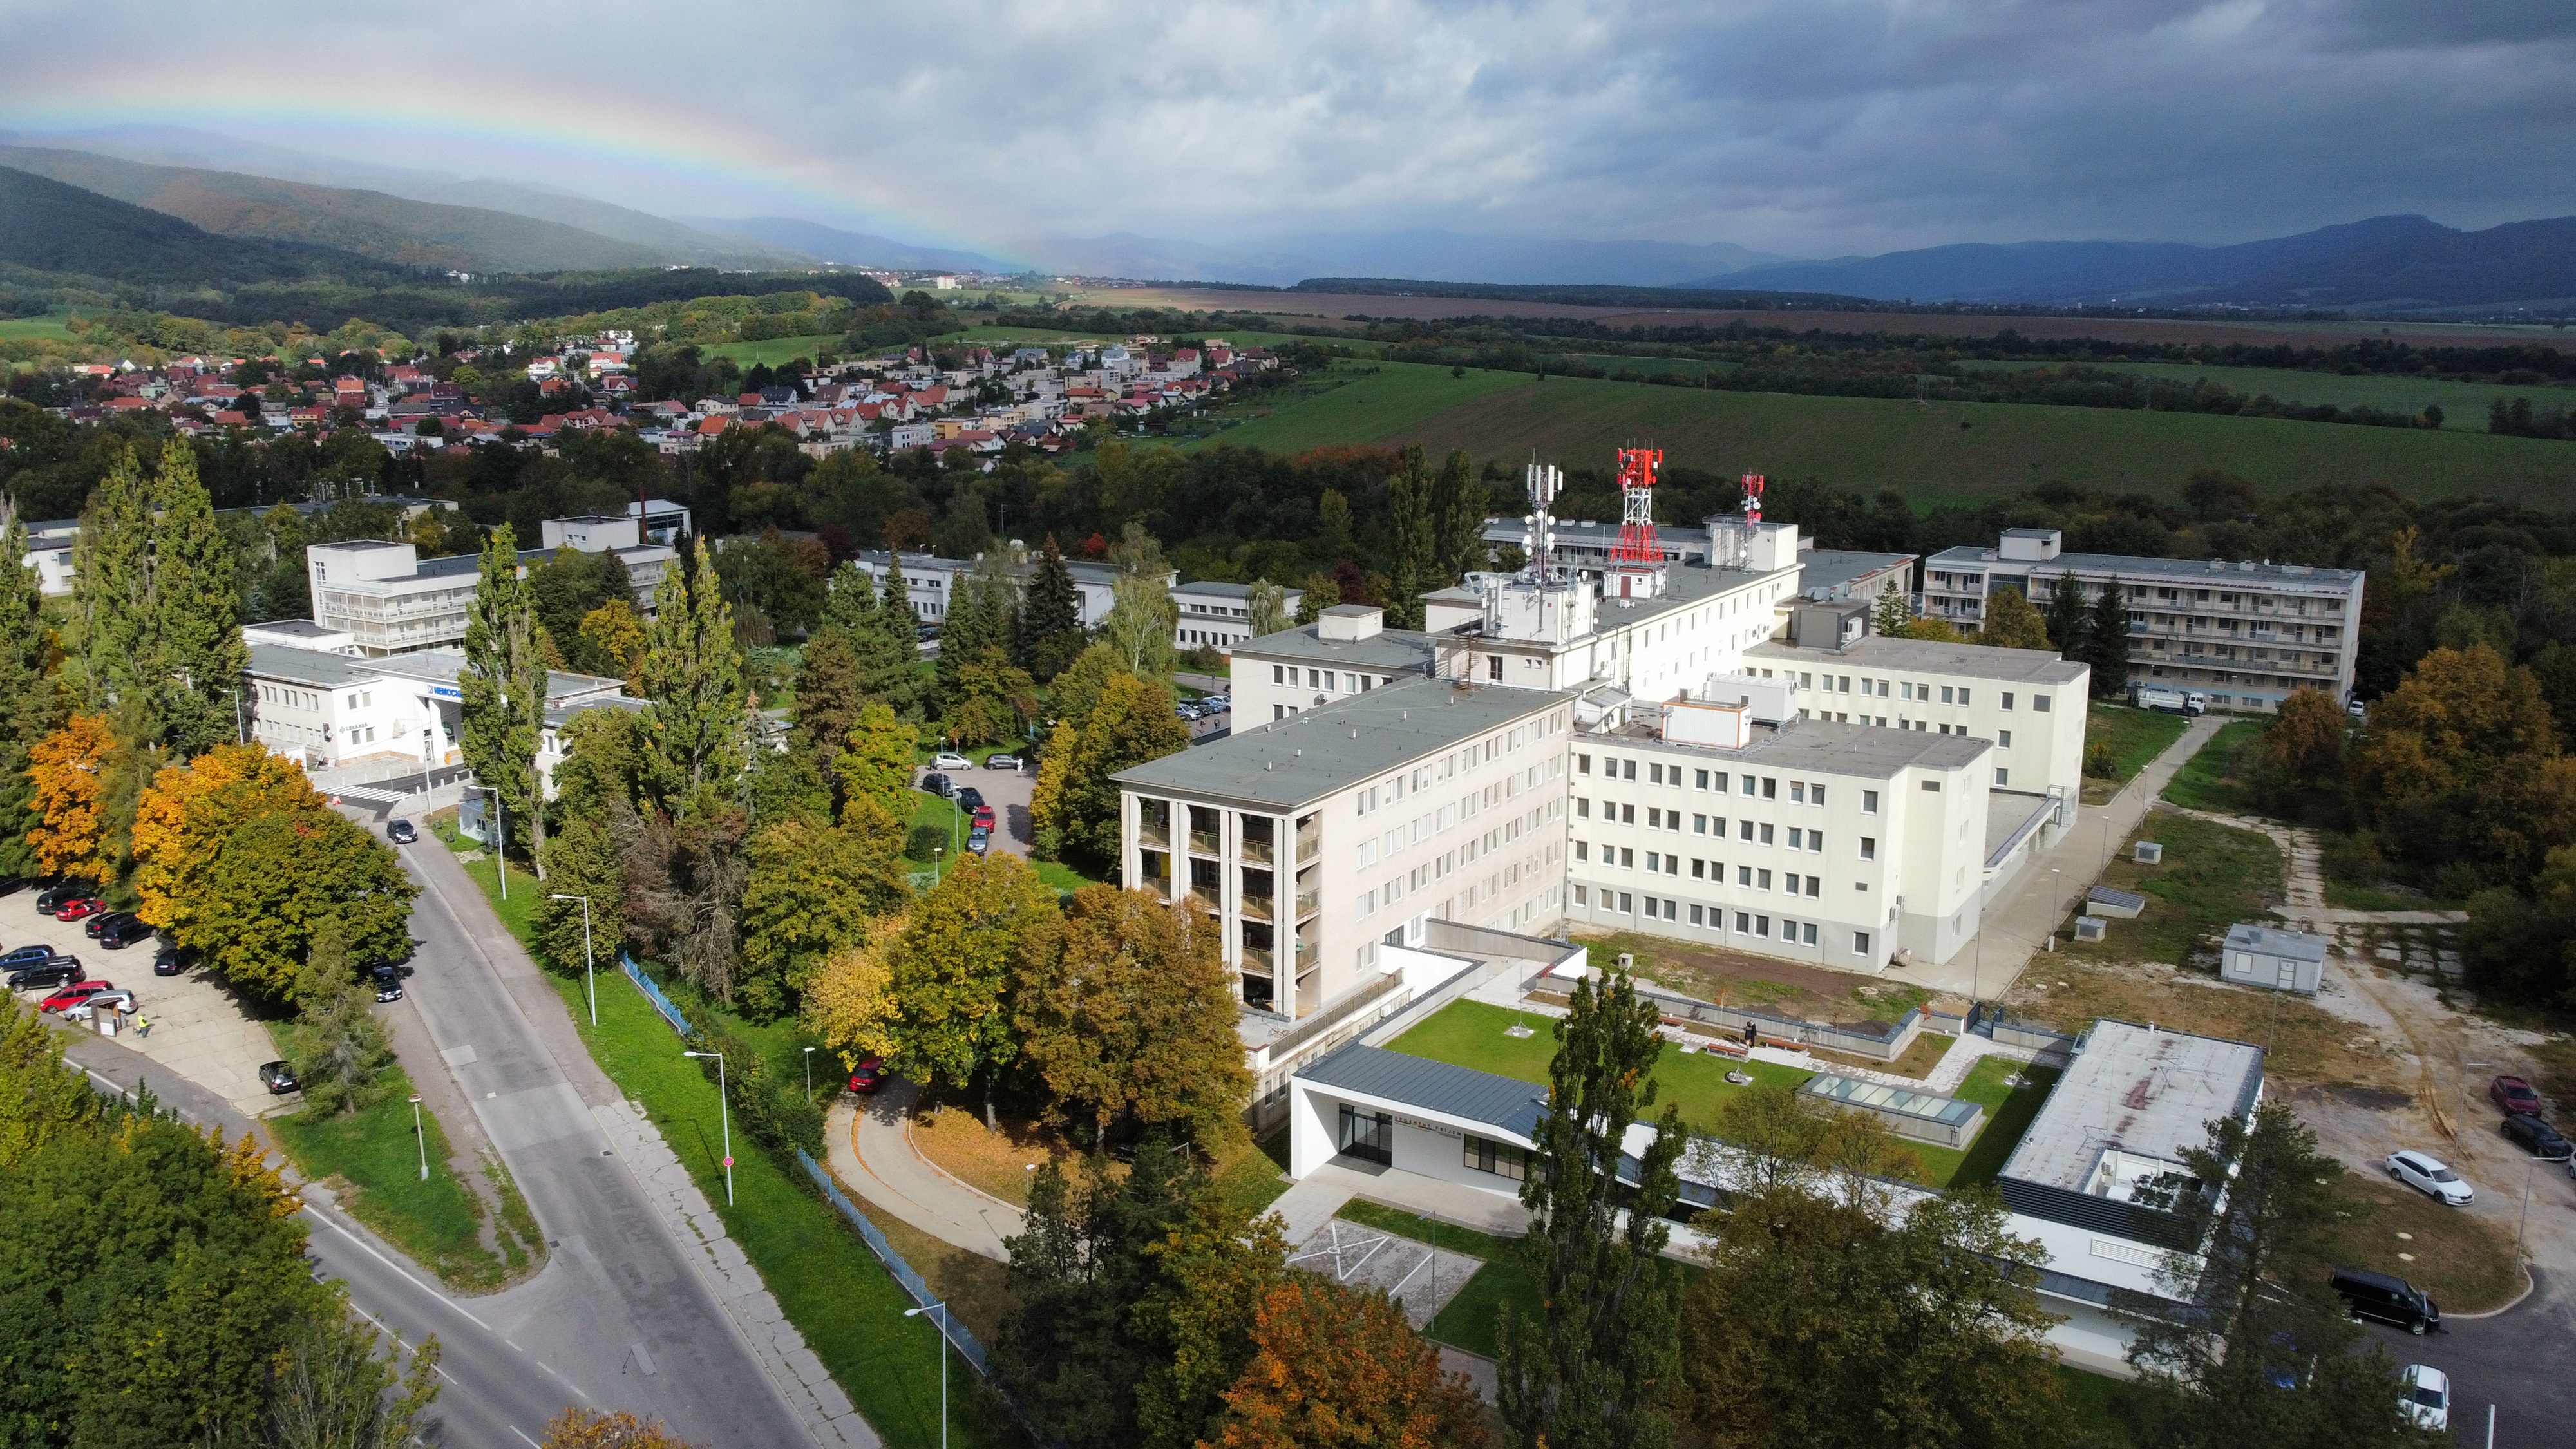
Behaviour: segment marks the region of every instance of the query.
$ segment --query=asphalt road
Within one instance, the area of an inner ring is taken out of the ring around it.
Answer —
[[[588,1393],[486,1322],[473,1307],[452,1299],[329,1201],[326,1193],[307,1191],[304,1210],[311,1259],[323,1275],[346,1283],[350,1304],[400,1341],[407,1352],[435,1334],[439,1342],[441,1391],[423,1425],[429,1442],[443,1446],[494,1446],[505,1449],[537,1441],[546,1422],[572,1404],[592,1402]],[[67,1056],[90,1073],[95,1084],[129,1093],[147,1086],[164,1105],[192,1123],[220,1127],[229,1141],[252,1129],[250,1121],[224,1100],[107,1039],[80,1032],[67,1038]]]
[[[2453,1393],[2451,1428],[2455,1441],[2469,1449],[2484,1449],[2488,1406],[2496,1406],[2496,1449],[2541,1449],[2576,1442],[2576,1376],[2568,1372],[2569,1345],[2576,1342],[2576,1299],[2565,1277],[2534,1267],[2535,1290],[2519,1304],[2496,1315],[2475,1319],[2446,1318],[2445,1332],[2419,1337],[2376,1323],[2369,1328],[2400,1364],[2424,1362],[2451,1377]]]
[[[614,1155],[590,1108],[618,1101],[618,1090],[588,1057],[556,992],[495,920],[470,880],[433,838],[398,852],[424,888],[412,918],[417,974],[405,984],[420,1021],[519,1187],[550,1243],[550,1263],[534,1280],[474,1304],[476,1313],[508,1342],[541,1345],[549,1370],[602,1406],[662,1418],[681,1438],[730,1446],[792,1446],[813,1442],[623,1161]]]

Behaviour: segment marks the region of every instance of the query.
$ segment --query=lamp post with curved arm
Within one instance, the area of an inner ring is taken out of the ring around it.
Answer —
[[[591,926],[591,901],[589,896],[553,892],[549,897],[554,900],[578,900],[583,906],[586,981],[590,1005],[591,1025],[596,1029],[598,1022]]]
[[[734,1157],[730,1149],[729,1124],[729,1098],[727,1094],[725,1061],[722,1052],[702,1052],[684,1050],[684,1055],[691,1058],[713,1058],[719,1062],[720,1120],[722,1125],[723,1161],[726,1174],[728,1207],[734,1206],[733,1166]]]

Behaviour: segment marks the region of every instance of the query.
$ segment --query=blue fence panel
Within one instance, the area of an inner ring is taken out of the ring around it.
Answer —
[[[690,1035],[693,1029],[679,1009],[648,976],[642,972],[630,954],[621,953],[620,964],[624,973],[657,1011],[682,1036]]]
[[[927,1308],[940,1300],[867,1217],[839,1188],[822,1166],[801,1149],[797,1149],[798,1160],[829,1200],[848,1218],[888,1270],[920,1307]],[[940,1324],[949,1341],[982,1378],[991,1379],[992,1370],[985,1350],[969,1329],[944,1312],[923,1315]]]

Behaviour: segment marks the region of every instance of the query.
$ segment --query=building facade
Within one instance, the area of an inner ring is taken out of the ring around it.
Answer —
[[[1250,600],[1252,586],[1234,583],[1202,581],[1174,586],[1171,591],[1178,615],[1174,647],[1184,649],[1211,647],[1225,652],[1253,636]],[[1283,587],[1283,610],[1292,616],[1303,598],[1303,589]]]
[[[2162,559],[2063,552],[2061,529],[2006,529],[1995,549],[1951,548],[1925,560],[1920,612],[1967,629],[1982,626],[1987,602],[1997,588],[2016,588],[2045,612],[2059,587],[2079,587],[2090,600],[2106,587],[2120,590],[2127,604],[2131,679],[2203,691],[2215,709],[2267,713],[2296,688],[2319,688],[2340,703],[2349,703],[2356,673],[2365,573],[2355,570],[2244,561]]]

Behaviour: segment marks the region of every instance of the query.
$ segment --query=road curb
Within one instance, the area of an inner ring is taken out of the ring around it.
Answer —
[[[2445,1315],[2443,1321],[2476,1321],[2498,1317],[2517,1308],[2535,1293],[2539,1285],[2538,1277],[2532,1271],[2527,1261],[2517,1261],[2517,1267],[2525,1280],[2523,1290],[2506,1304],[2494,1309],[2474,1313],[2456,1312]]]

